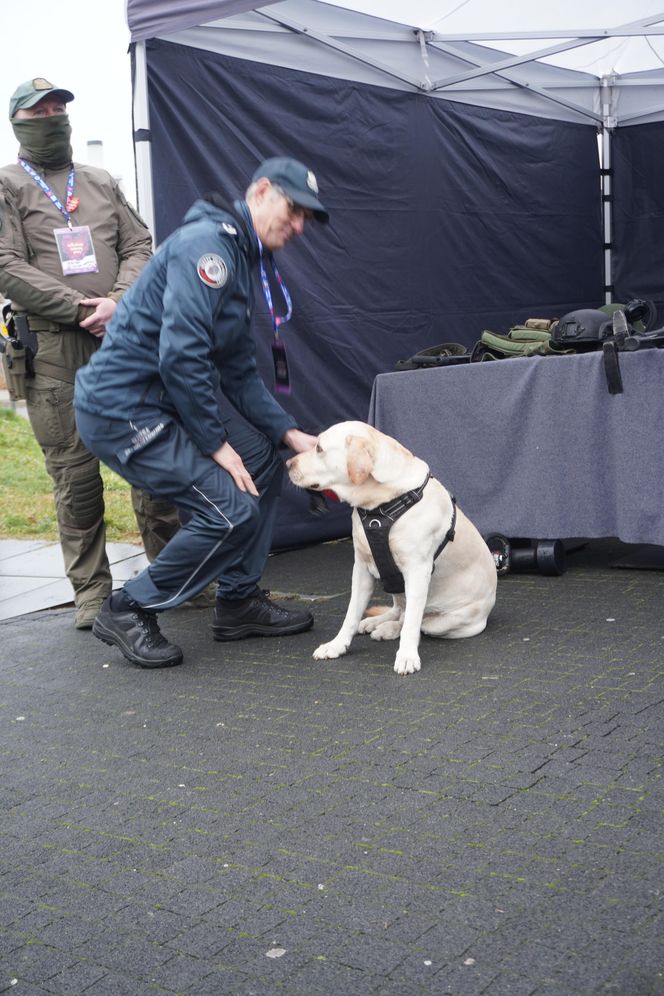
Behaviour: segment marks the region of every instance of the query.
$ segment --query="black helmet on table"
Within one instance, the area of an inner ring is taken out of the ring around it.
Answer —
[[[604,340],[611,337],[613,333],[613,313],[621,310],[625,316],[630,334],[647,332],[655,326],[657,311],[653,301],[635,298],[624,304],[613,303],[605,305],[598,309],[581,309],[568,313],[551,327],[551,338],[556,345],[571,347],[581,351],[600,347]]]
[[[597,348],[603,340],[611,336],[613,331],[612,320],[605,312],[598,309],[581,309],[570,312],[557,321],[551,328],[551,338],[555,344],[565,347],[571,347],[584,349]]]

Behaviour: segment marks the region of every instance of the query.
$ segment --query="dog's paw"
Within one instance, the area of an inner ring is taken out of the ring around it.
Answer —
[[[420,658],[416,651],[405,651],[399,650],[396,656],[394,667],[394,671],[400,675],[410,674],[420,670],[421,666]]]
[[[377,639],[395,639],[399,634],[403,620],[403,612],[391,607],[390,609],[384,609],[378,614],[368,615],[363,618],[359,624],[358,631],[361,633],[371,633],[387,624],[398,627],[395,636],[378,636]]]
[[[349,645],[343,641],[333,640],[329,642],[321,645],[313,652],[313,658],[318,660],[325,659],[332,659],[337,658],[345,654]]]
[[[379,622],[371,632],[371,638],[375,640],[395,640],[400,636],[402,625],[402,620]]]
[[[358,628],[358,632],[362,634],[371,633],[380,623],[380,618],[373,616],[374,617],[366,616],[360,622]]]

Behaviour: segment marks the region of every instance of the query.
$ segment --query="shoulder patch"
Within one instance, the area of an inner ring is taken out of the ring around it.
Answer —
[[[218,289],[224,286],[228,278],[228,271],[225,261],[217,254],[210,253],[200,256],[196,267],[198,276],[205,285],[214,289]]]

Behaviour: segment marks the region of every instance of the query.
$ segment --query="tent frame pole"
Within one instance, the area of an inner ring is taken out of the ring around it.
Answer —
[[[149,116],[146,46],[144,41],[135,42],[135,81],[133,106],[134,126],[134,149],[137,175],[136,180],[138,209],[156,242],[156,237],[151,158],[151,138]]]
[[[604,252],[604,281],[605,303],[611,303],[613,299],[613,262],[612,258],[613,238],[612,149],[611,145],[612,133],[617,124],[617,120],[613,110],[614,95],[613,86],[615,79],[611,74],[601,77],[600,84],[602,116],[600,154],[603,238]]]

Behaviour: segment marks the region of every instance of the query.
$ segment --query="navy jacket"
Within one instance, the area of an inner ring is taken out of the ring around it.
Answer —
[[[257,369],[254,343],[249,329],[253,305],[251,269],[258,257],[258,243],[245,202],[235,202],[249,228],[249,239],[234,217],[208,201],[197,201],[186,214],[183,226],[168,237],[120,301],[100,348],[76,377],[75,405],[81,410],[113,419],[133,421],[139,428],[149,425],[152,419],[175,418],[204,454],[211,454],[223,444],[226,435],[217,400],[218,387],[247,420],[278,446],[285,432],[297,424],[268,391]]]

